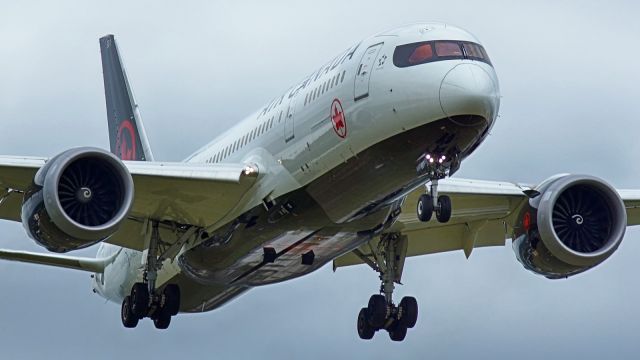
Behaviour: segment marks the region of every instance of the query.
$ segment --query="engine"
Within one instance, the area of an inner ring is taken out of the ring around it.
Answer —
[[[616,190],[599,178],[581,175],[565,175],[552,178],[542,183],[534,192],[530,193],[530,198],[519,213],[518,221],[514,227],[513,246],[516,256],[526,269],[551,279],[565,278],[585,271],[601,263],[615,252],[622,240],[626,229],[627,218],[624,204]]]
[[[104,240],[114,233],[126,218],[132,206],[134,189],[132,178],[128,170],[120,160],[112,154],[98,148],[75,148],[64,152],[52,158],[38,171],[30,188],[25,192],[21,212],[22,223],[30,237],[51,252],[65,252],[90,246]]]

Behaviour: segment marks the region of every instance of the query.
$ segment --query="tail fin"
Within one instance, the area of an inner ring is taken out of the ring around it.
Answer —
[[[114,35],[108,35],[100,38],[100,43],[104,83],[111,152],[123,160],[153,161],[153,157],[140,115],[119,54]]]

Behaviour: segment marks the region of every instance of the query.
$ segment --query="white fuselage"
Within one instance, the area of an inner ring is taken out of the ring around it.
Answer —
[[[490,63],[468,59],[452,59],[430,62],[415,66],[399,67],[394,64],[394,52],[399,45],[442,40],[462,41],[480,44],[476,38],[464,30],[443,24],[416,24],[384,32],[361,41],[340,54],[258,110],[241,121],[184,161],[191,162],[225,162],[257,164],[261,172],[271,175],[263,192],[254,194],[258,202],[266,197],[276,198],[313,183],[318,178],[374,145],[396,135],[437,120],[458,115],[481,115],[492,125],[497,115],[499,104],[499,94],[497,77]],[[119,302],[140,275],[142,253],[103,243],[99,251],[99,257],[120,251],[114,263],[95,279],[95,290],[108,299]],[[338,224],[349,220],[353,209],[327,211],[330,220]]]

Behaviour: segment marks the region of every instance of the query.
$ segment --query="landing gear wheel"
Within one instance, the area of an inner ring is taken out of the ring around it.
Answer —
[[[131,300],[130,296],[126,296],[123,301],[121,309],[121,319],[124,327],[129,328],[135,328],[139,321],[139,317],[132,312],[131,305]]]
[[[370,325],[375,329],[379,329],[383,327],[385,320],[387,317],[387,303],[385,297],[382,295],[377,294],[370,297],[367,310],[368,310],[368,317]]]
[[[413,328],[417,322],[418,312],[418,305],[416,299],[413,297],[403,297],[398,306],[402,315],[399,320],[401,324],[407,328]]]
[[[369,340],[373,338],[375,331],[375,329],[371,326],[367,317],[368,312],[368,308],[362,308],[358,314],[357,327],[358,333],[360,338],[365,340]]]
[[[401,322],[396,322],[393,326],[388,329],[389,336],[392,341],[402,341],[405,339],[407,332],[407,327],[400,323]]]
[[[165,300],[164,306],[166,310],[172,316],[178,314],[180,307],[180,290],[177,284],[169,284],[164,288],[163,293]]]
[[[448,222],[451,218],[452,208],[451,201],[449,197],[445,195],[438,197],[438,207],[436,211],[436,217],[439,222],[444,223]]]
[[[419,220],[423,222],[427,222],[431,219],[433,211],[433,200],[431,196],[427,194],[422,194],[419,198],[417,205],[417,215]]]
[[[161,309],[155,318],[153,319],[155,327],[158,329],[166,329],[169,327],[171,320],[171,314],[167,311],[166,307],[165,309]]]
[[[132,288],[130,297],[131,305],[131,309],[132,313],[136,315],[140,320],[146,316],[149,304],[149,292],[147,284],[139,282],[134,284]]]

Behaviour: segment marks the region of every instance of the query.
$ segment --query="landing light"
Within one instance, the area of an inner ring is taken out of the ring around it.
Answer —
[[[246,166],[243,171],[244,175],[247,176],[258,173],[257,172],[257,169],[251,166]]]

